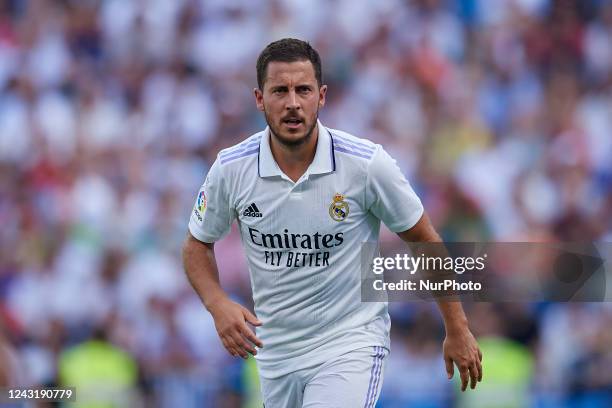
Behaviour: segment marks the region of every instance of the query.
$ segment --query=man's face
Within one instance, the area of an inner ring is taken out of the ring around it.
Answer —
[[[291,62],[270,62],[267,67],[267,75],[263,86],[263,90],[255,89],[256,102],[258,109],[264,112],[267,123],[279,142],[287,146],[297,146],[306,142],[310,137],[317,123],[318,111],[325,104],[326,85],[319,87],[316,79],[313,65],[309,60]]]

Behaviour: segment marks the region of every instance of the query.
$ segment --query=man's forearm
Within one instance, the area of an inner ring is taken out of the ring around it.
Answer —
[[[445,258],[448,254],[441,238],[432,225],[427,215],[423,215],[422,219],[410,230],[398,234],[402,240],[406,242],[414,253],[422,253],[427,256]],[[468,325],[467,319],[460,301],[457,297],[457,301],[436,299],[439,308],[444,321],[445,328],[447,333],[451,333],[466,329]],[[431,272],[433,279],[440,279],[440,276],[436,276],[435,272]]]
[[[461,302],[457,301],[438,301],[437,303],[444,321],[446,333],[451,333],[464,330],[468,328],[468,322],[462,306]]]
[[[208,244],[199,241],[189,234],[183,247],[183,262],[185,271],[190,283],[208,310],[220,299],[227,298],[227,294],[222,288],[220,284],[217,266],[214,251],[214,244]]]

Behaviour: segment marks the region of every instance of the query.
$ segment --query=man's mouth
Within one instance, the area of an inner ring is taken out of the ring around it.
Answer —
[[[287,127],[291,128],[295,128],[299,127],[302,123],[302,120],[298,118],[286,118],[288,119],[284,119],[283,122]]]

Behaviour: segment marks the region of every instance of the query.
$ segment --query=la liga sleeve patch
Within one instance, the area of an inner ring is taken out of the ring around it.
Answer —
[[[204,214],[206,210],[207,204],[207,200],[206,198],[204,189],[201,189],[197,197],[196,203],[194,207],[194,214],[196,218],[197,224],[202,225],[203,224],[203,220]]]

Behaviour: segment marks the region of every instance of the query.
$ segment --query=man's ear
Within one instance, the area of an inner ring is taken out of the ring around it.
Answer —
[[[261,111],[264,111],[263,97],[263,93],[260,89],[256,88],[254,88],[254,92],[257,109]]]
[[[326,99],[327,85],[322,85],[319,89],[319,108],[322,108],[325,104]]]

